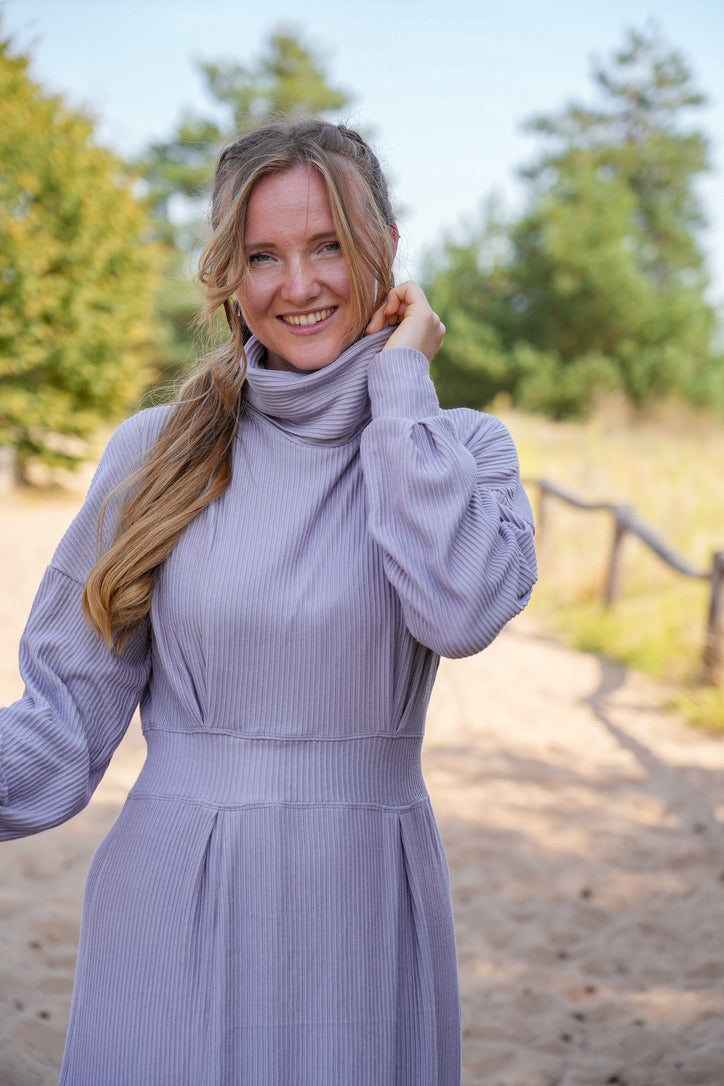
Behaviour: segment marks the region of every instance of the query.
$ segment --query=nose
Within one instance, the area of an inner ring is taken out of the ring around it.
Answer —
[[[282,297],[293,305],[302,306],[316,297],[319,291],[319,282],[313,262],[301,256],[289,262],[287,266],[285,278],[282,288]]]

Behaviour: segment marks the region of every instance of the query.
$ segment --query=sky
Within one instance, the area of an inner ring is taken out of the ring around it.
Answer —
[[[281,24],[293,27],[323,58],[329,82],[348,91],[353,99],[343,120],[373,134],[373,142],[390,177],[396,204],[401,210],[401,246],[397,275],[419,276],[425,257],[447,235],[464,237],[467,224],[478,223],[484,203],[493,194],[511,214],[522,208],[525,190],[516,172],[535,157],[541,143],[523,127],[529,117],[558,111],[571,100],[593,103],[592,61],[607,58],[622,44],[627,28],[642,29],[654,22],[668,43],[682,52],[708,102],[690,118],[710,138],[713,172],[698,186],[709,225],[702,238],[712,276],[711,301],[724,304],[724,0],[436,0],[315,0],[305,5],[295,0],[0,0],[2,34],[32,55],[32,78],[95,116],[99,141],[126,156],[152,141],[170,137],[185,109],[203,113],[210,108],[194,61],[227,59],[253,65],[270,33]]]

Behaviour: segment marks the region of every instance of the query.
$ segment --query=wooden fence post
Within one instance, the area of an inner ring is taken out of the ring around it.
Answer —
[[[702,682],[706,684],[716,684],[724,658],[723,642],[724,638],[724,550],[714,554],[712,563],[710,603],[707,624],[705,644],[702,659]]]
[[[605,591],[605,604],[610,607],[617,599],[620,593],[621,575],[621,556],[623,540],[628,527],[627,522],[629,510],[628,506],[618,505],[612,508],[614,519],[614,531]]]

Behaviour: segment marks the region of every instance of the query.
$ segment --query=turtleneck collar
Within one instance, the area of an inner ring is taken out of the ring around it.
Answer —
[[[369,360],[381,350],[394,329],[387,328],[379,332],[363,337],[348,348],[333,362],[319,370],[303,374],[266,369],[263,364],[265,348],[254,336],[245,345],[247,364],[245,402],[248,408],[268,418],[274,425],[300,440],[316,444],[340,444],[351,439],[363,429],[370,419],[370,408],[367,385]]]

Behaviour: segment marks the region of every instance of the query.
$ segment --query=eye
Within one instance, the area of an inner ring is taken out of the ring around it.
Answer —
[[[323,244],[320,251],[323,253],[330,253],[334,255],[341,253],[341,246],[336,238],[328,241]]]
[[[254,253],[248,256],[248,262],[250,266],[259,266],[268,263],[272,259],[271,254],[261,251],[263,252]]]

